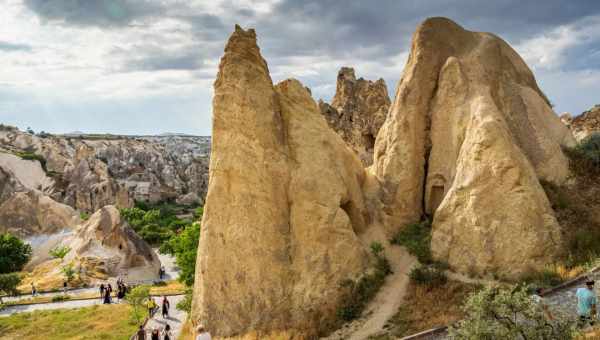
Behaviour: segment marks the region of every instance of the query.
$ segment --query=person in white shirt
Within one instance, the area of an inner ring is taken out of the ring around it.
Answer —
[[[211,336],[209,332],[205,330],[205,328],[201,325],[197,327],[197,331],[198,335],[197,334],[196,340],[211,340]]]

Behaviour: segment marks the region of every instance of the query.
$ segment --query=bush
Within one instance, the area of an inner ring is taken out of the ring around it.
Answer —
[[[429,265],[421,265],[412,269],[409,275],[410,279],[415,283],[419,285],[425,285],[431,287],[437,287],[443,285],[447,282],[447,277],[444,272],[444,268],[438,264],[433,264]]]
[[[184,299],[177,303],[176,307],[178,310],[187,312],[188,314],[191,312],[192,302],[192,298],[193,290],[190,288],[186,289],[186,290]]]
[[[32,252],[31,246],[25,243],[18,238],[10,234],[6,233],[7,234],[0,234],[0,274],[20,271],[29,260],[31,256]]]
[[[21,281],[21,279],[19,275],[15,273],[11,273],[7,274],[0,274],[0,291],[7,295],[17,295],[19,291],[16,287],[18,286]],[[2,302],[0,296],[0,304]]]
[[[125,300],[132,306],[132,318],[136,320],[136,324],[140,324],[144,309],[143,306],[146,301],[150,296],[150,286],[146,285],[141,285],[143,286],[138,286],[134,288],[125,296]]]
[[[83,221],[87,221],[89,218],[90,217],[89,213],[84,212],[80,212],[80,217]]]
[[[53,302],[59,302],[69,300],[72,298],[68,295],[55,295],[57,296],[53,296],[51,300]]]
[[[357,282],[350,280],[345,281],[340,285],[347,292],[342,300],[342,305],[338,308],[337,313],[338,318],[344,321],[350,321],[359,317],[369,301],[374,297],[384,283],[386,276],[392,273],[389,263],[383,253],[384,249],[381,244],[376,242],[371,245],[371,251],[375,259],[375,265],[372,273],[363,275]]]
[[[62,261],[67,254],[71,251],[71,248],[67,246],[61,245],[57,245],[49,251],[49,255],[50,255],[54,258],[58,258]]]
[[[526,286],[514,286],[509,288],[487,287],[480,291],[471,295],[467,300],[463,308],[466,314],[465,318],[449,328],[450,337],[457,340],[484,339],[574,339],[574,324],[571,318],[558,317],[553,320],[548,320],[545,316],[543,310],[531,299]]]
[[[392,238],[391,243],[394,244],[406,247],[409,253],[413,255],[423,264],[429,264],[433,262],[431,252],[431,226],[430,221],[426,220],[421,222],[410,224],[406,226]]]
[[[176,259],[176,264],[181,270],[179,278],[179,281],[188,286],[192,286],[194,284],[197,253],[200,235],[200,223],[195,222],[186,227],[180,234],[163,243],[159,249],[159,252],[174,255]]]
[[[587,137],[579,143],[576,149],[592,163],[596,167],[600,168],[600,132],[596,132]]]

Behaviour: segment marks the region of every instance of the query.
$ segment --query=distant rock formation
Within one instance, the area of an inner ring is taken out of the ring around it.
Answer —
[[[125,137],[115,136],[37,136],[4,127],[0,129],[0,154],[33,154],[43,157],[45,177],[43,191],[49,196],[78,210],[91,213],[109,204],[125,207],[131,206],[134,200],[156,203],[162,201],[173,200],[183,204],[202,204],[206,191],[208,179],[208,146],[210,142],[209,137],[177,136]]]
[[[384,80],[380,79],[374,82],[361,78],[357,80],[353,68],[343,67],[338,73],[335,96],[330,104],[320,100],[318,104],[321,112],[325,117],[329,125],[356,151],[364,165],[368,166],[372,164],[374,146],[378,131],[384,122],[390,105],[390,101]]]
[[[254,30],[236,29],[228,41],[215,84],[213,107],[213,136],[209,185],[199,245],[192,319],[203,324],[220,338],[252,339],[292,339],[313,338],[331,329],[341,295],[340,282],[361,276],[369,266],[368,246],[373,235],[393,235],[407,224],[419,221],[424,216],[433,217],[432,251],[436,259],[447,262],[452,270],[464,273],[515,278],[532,270],[541,270],[562,252],[562,233],[539,179],[561,184],[569,177],[568,161],[560,147],[575,145],[571,134],[554,113],[526,64],[508,44],[492,34],[467,31],[447,18],[431,18],[421,24],[413,36],[412,49],[392,107],[375,141],[373,166],[366,168],[338,135],[329,128],[307,90],[297,80],[286,80],[273,87],[267,65],[259,51]],[[346,93],[342,80],[338,94]],[[341,78],[353,78],[344,70]]]
[[[230,337],[254,332],[259,339],[283,339],[289,332],[313,337],[331,327],[335,320],[335,311],[341,297],[339,282],[359,276],[366,268],[369,256],[355,233],[365,229],[369,219],[361,189],[366,176],[360,160],[327,125],[307,89],[296,80],[286,80],[273,87],[266,63],[260,55],[254,30],[245,31],[237,26],[227,44],[215,84],[210,180],[202,224],[193,310],[194,318],[205,324],[217,337]]]
[[[595,106],[579,115],[573,118],[569,113],[565,113],[560,116],[561,120],[572,132],[575,138],[580,141],[584,139],[590,135],[594,133],[600,133],[600,105],[595,105]]]

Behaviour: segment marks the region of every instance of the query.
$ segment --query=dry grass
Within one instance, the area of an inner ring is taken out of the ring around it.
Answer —
[[[152,286],[150,290],[150,294],[153,295],[163,295],[184,294],[185,292],[185,285],[184,285],[180,282],[176,280],[166,281],[166,285],[162,286]]]
[[[405,301],[396,314],[386,323],[387,334],[380,335],[375,339],[385,339],[389,337],[395,337],[404,336],[436,327],[448,325],[462,318],[464,314],[461,309],[462,304],[468,295],[478,290],[480,286],[454,281],[449,281],[443,285],[431,289],[426,286],[410,283],[405,297]]]
[[[51,310],[16,314],[8,317],[0,318],[0,340],[6,340],[10,339],[31,340],[41,339],[52,340],[74,339],[79,340],[93,340],[100,339],[107,340],[128,339],[136,330],[136,324],[130,322],[130,306],[121,303],[121,305],[95,306],[77,309]]]

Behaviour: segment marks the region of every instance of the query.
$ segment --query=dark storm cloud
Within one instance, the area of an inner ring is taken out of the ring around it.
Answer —
[[[0,42],[0,51],[6,52],[25,51],[31,51],[32,49],[31,45],[16,43],[12,43],[1,41]]]
[[[165,13],[165,8],[159,1],[143,0],[25,0],[24,2],[27,7],[38,15],[42,20],[51,21],[59,21],[69,25],[84,26],[98,26],[102,27],[111,26],[120,26],[129,24],[136,19],[157,15]]]

